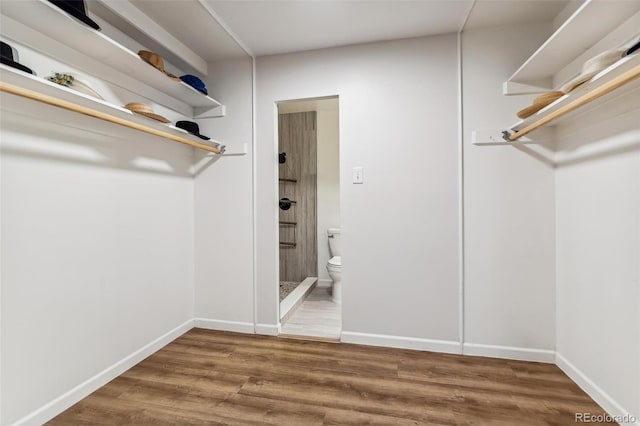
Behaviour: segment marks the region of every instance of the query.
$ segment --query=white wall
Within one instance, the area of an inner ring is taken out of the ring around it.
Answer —
[[[611,414],[631,413],[640,420],[640,144],[640,110],[636,90],[558,128],[558,141],[556,186],[557,242],[557,342],[558,364],[604,408]]]
[[[252,60],[248,58],[229,60],[208,64],[210,77],[206,83],[209,91],[226,105],[228,117],[199,120],[201,133],[225,142],[228,153],[242,152],[247,145],[247,155],[222,157],[201,171],[195,178],[195,242],[196,246],[195,273],[195,317],[200,320],[195,325],[249,332],[253,332],[254,313],[253,308],[253,230],[252,117]]]
[[[108,128],[111,135],[93,132],[91,118],[75,119],[76,130],[54,122],[70,118],[67,112],[60,114],[52,107],[46,107],[36,119],[2,110],[0,159],[1,165],[2,270],[1,347],[2,424],[10,424],[40,408],[182,324],[193,318],[193,180],[182,173],[191,165],[192,149],[140,136],[138,132],[120,130],[115,125]],[[163,166],[156,170],[136,166],[143,161]],[[2,107],[13,108],[3,96]]]
[[[335,109],[325,109],[319,108],[317,112],[317,197],[318,257],[318,277],[320,282],[324,281],[328,285],[331,281],[326,266],[330,257],[327,228],[340,228],[340,174],[339,131],[339,111]]]
[[[32,424],[43,422],[192,326],[194,315],[194,262],[197,262],[199,303],[196,311],[198,317],[245,321],[253,332],[253,271],[249,260],[252,255],[252,156],[202,159],[193,149],[115,125],[3,94],[2,101],[0,160],[1,230],[1,327],[0,354],[1,424],[10,424],[28,415]],[[228,104],[226,118],[202,120],[201,132],[224,141],[230,153],[242,151],[252,138],[252,67],[250,59],[211,64],[213,78],[207,82],[211,94]],[[132,92],[107,84],[68,65],[12,42],[20,51],[21,60],[44,77],[56,71],[74,72],[115,105],[145,100]],[[154,109],[174,122],[185,117],[156,104]],[[199,175],[194,179],[191,169],[198,158]],[[238,300],[232,299],[230,288],[240,291]],[[194,235],[196,221],[200,231]]]
[[[341,218],[343,254],[343,338],[377,340],[377,335],[405,337],[402,344],[435,345],[444,350],[458,350],[458,277],[457,112],[456,35],[446,35],[257,58],[257,65],[257,300],[257,322],[274,326],[278,322],[277,271],[277,168],[275,136],[276,101],[340,95]],[[364,166],[365,184],[351,185],[351,168],[355,166]]]
[[[508,146],[478,146],[470,144],[472,130],[493,129],[505,130],[517,121],[516,112],[530,103],[533,96],[504,97],[501,92],[501,85],[545,39],[551,25],[531,24],[464,31],[462,39],[464,129],[464,202],[465,272],[465,353],[482,354],[489,350],[504,350],[507,356],[553,361],[555,317],[554,198],[554,171],[552,166],[527,152]]]

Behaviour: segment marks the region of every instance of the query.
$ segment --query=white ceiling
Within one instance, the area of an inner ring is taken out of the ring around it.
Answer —
[[[301,51],[379,41],[457,32],[465,25],[465,29],[530,22],[551,21],[565,7],[569,0],[344,0],[128,0],[134,5],[206,61],[211,62],[225,57],[243,55],[244,51],[225,30],[224,25],[255,56]]]
[[[551,22],[569,2],[568,0],[476,0],[467,22],[464,28],[465,30],[478,28],[529,22],[537,22],[546,21]]]
[[[207,62],[218,60],[222,58],[234,57],[246,55],[243,50],[214,18],[202,4],[195,0],[128,0],[135,6],[187,46]]]
[[[460,29],[474,0],[356,1],[337,1],[333,0],[313,1],[249,1],[205,0],[254,55],[258,56],[316,49],[337,46],[455,32]]]

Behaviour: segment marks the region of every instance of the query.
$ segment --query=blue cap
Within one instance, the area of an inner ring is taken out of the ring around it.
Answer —
[[[201,92],[206,95],[208,95],[208,92],[206,87],[203,81],[199,78],[193,75],[184,75],[180,77],[181,80],[195,89]]]

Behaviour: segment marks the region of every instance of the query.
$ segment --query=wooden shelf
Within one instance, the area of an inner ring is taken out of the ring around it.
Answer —
[[[0,80],[4,83],[22,89],[26,89],[61,101],[70,103],[79,107],[116,118],[133,124],[133,126],[125,126],[135,129],[158,136],[159,132],[167,135],[162,137],[216,153],[224,152],[224,146],[216,141],[210,139],[209,144],[183,130],[134,113],[124,108],[59,85],[4,65],[0,63]],[[13,95],[3,93],[1,105],[3,109],[18,110],[32,116],[37,117],[42,114],[46,114],[46,110],[34,107],[41,104],[45,108],[50,108],[44,104],[33,101],[23,104],[14,103],[13,99],[24,99]],[[78,114],[75,112],[64,110],[70,114]],[[151,131],[140,130],[143,128],[151,129]]]
[[[191,107],[191,117],[200,118],[224,115],[224,106],[212,97],[205,95],[182,82],[173,80],[144,61],[134,52],[103,34],[83,24],[46,0],[2,1],[2,14],[70,48],[105,64],[105,68],[110,67]],[[22,33],[18,41],[49,56],[55,53],[36,40],[31,40],[30,34]],[[109,81],[109,76],[99,76]]]
[[[552,77],[556,74],[565,66],[583,53],[612,31],[640,9],[640,2],[636,1],[610,3],[606,1],[590,0],[585,0],[581,6],[577,9],[505,83],[503,93],[508,94],[526,93],[526,86],[531,87],[530,93],[552,90]]]
[[[624,58],[598,74],[592,79],[531,116],[514,124],[511,128],[512,131],[527,133],[543,125],[552,126],[569,119],[576,114],[582,114],[621,95],[625,95],[640,88],[640,54],[634,54]],[[512,135],[512,140],[516,139],[516,135]]]

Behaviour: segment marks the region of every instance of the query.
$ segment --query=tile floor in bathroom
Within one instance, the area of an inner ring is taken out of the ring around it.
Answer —
[[[341,306],[333,302],[330,293],[330,288],[316,286],[285,324],[282,325],[281,331],[280,335],[300,336],[313,337],[325,340],[339,341],[341,332]]]

